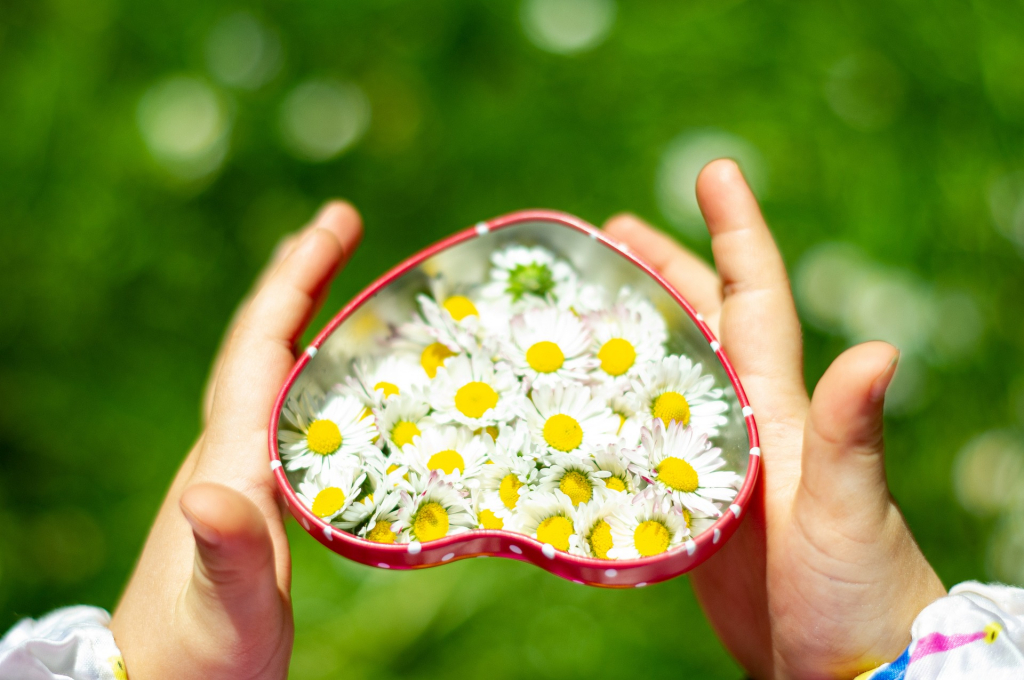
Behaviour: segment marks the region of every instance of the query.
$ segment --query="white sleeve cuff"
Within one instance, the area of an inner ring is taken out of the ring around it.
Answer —
[[[912,642],[898,659],[859,677],[874,680],[952,680],[984,678],[988,680],[1019,680],[1024,677],[1024,589],[995,584],[991,585],[974,582],[964,582],[951,589],[949,595],[934,602],[922,611],[912,625]]]
[[[0,640],[0,678],[16,678],[20,680],[127,680],[127,675],[121,654],[108,627],[110,615],[102,609],[85,606],[75,606],[56,610],[37,620],[22,619]]]

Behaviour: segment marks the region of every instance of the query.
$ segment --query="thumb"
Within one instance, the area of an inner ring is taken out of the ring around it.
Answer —
[[[833,362],[815,388],[808,416],[804,440],[800,489],[816,504],[815,511],[841,517],[864,516],[865,512],[875,515],[879,522],[884,520],[890,501],[884,465],[883,424],[884,394],[896,370],[899,352],[895,347],[883,342],[868,342],[849,349]]]
[[[277,583],[273,546],[265,517],[250,500],[237,491],[218,484],[198,483],[187,488],[181,496],[180,507],[192,528],[196,547],[193,573],[185,594],[186,610],[201,633],[236,635],[239,640],[267,639],[275,641],[284,629],[287,609]],[[228,645],[233,640],[223,640]]]

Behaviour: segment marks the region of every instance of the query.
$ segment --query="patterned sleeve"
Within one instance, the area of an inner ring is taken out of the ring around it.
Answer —
[[[110,616],[105,610],[86,606],[75,606],[56,610],[38,620],[24,619],[19,622],[0,639],[0,678],[16,678],[20,680],[127,680],[127,674],[121,654],[108,627]]]
[[[1018,680],[1024,677],[1024,589],[966,581],[954,587],[948,596],[931,604],[920,613],[912,626],[912,642],[898,659],[859,676],[856,680],[948,680],[974,678]]]

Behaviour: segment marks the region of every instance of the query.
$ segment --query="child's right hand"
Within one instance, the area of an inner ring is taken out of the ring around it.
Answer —
[[[361,238],[362,226],[358,213],[348,203],[330,202],[305,230],[285,241],[240,309],[213,368],[204,401],[204,431],[183,464],[159,512],[134,573],[114,614],[111,627],[131,678],[275,680],[286,677],[294,637],[290,594],[290,558],[278,496],[267,454],[267,429],[276,396],[295,360],[295,343],[325,297],[331,279],[352,253]]]
[[[843,353],[821,378],[810,401],[804,387],[800,328],[784,265],[755,200],[735,163],[723,159],[706,166],[697,182],[697,196],[709,230],[718,273],[664,235],[629,215],[612,218],[605,230],[655,266],[708,320],[742,381],[758,422],[764,472],[748,517],[721,551],[693,573],[693,583],[704,609],[726,646],[754,678],[850,677],[896,658],[910,641],[911,622],[927,604],[945,595],[945,589],[918,547],[887,487],[883,458],[882,413],[884,394],[894,372],[899,351],[884,342],[865,343]]]

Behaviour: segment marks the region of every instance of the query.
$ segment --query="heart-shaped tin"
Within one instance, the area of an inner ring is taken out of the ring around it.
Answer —
[[[528,210],[481,222],[428,247],[387,272],[348,303],[300,355],[276,401],[269,426],[270,466],[290,513],[311,536],[336,553],[364,564],[387,569],[424,568],[470,557],[495,556],[530,562],[556,575],[578,583],[607,587],[640,587],[672,578],[692,569],[714,554],[735,531],[752,496],[761,464],[755,418],[737,376],[723,350],[700,314],[662,277],[627,248],[577,217],[553,211]],[[541,245],[573,264],[583,282],[596,283],[614,290],[626,285],[644,294],[665,318],[669,331],[668,347],[699,362],[725,392],[726,422],[712,442],[721,449],[727,468],[744,478],[737,494],[722,516],[680,545],[653,557],[610,561],[558,551],[528,535],[511,531],[479,529],[423,543],[375,543],[338,529],[313,514],[299,499],[279,456],[278,430],[288,396],[311,385],[325,390],[345,378],[355,357],[378,346],[415,307],[415,295],[427,289],[429,278],[441,273],[455,283],[476,284],[485,277],[492,252],[510,244]]]

